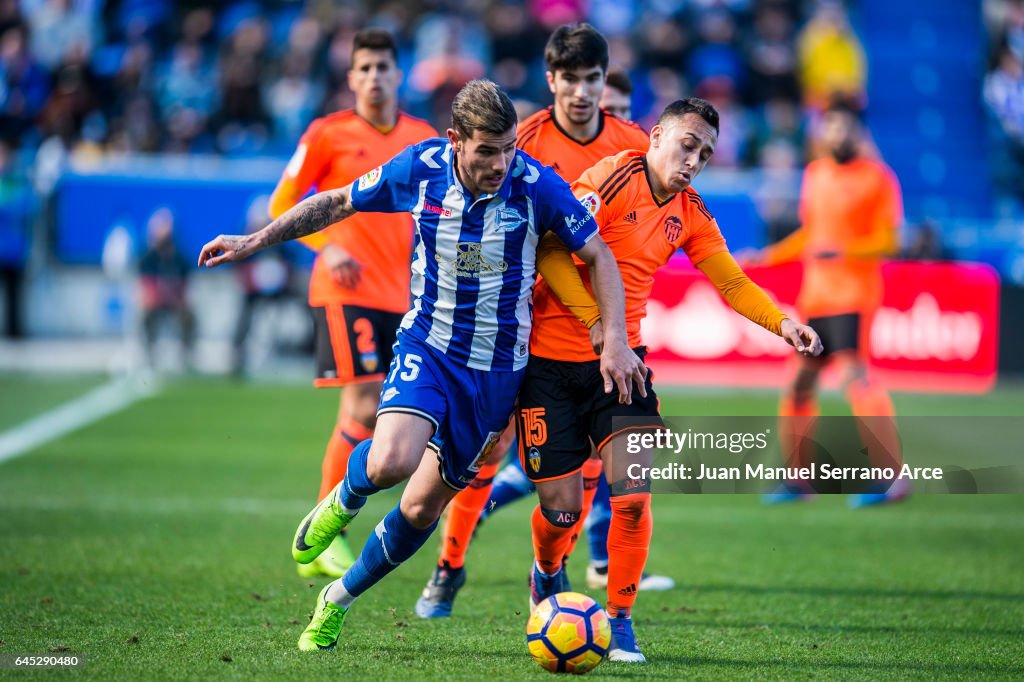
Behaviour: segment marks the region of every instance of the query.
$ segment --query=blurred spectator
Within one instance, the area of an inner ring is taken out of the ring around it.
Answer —
[[[801,114],[798,103],[784,98],[774,98],[764,103],[754,125],[745,160],[748,165],[763,166],[775,169],[794,169],[802,165],[803,157],[802,151],[804,135]]]
[[[910,227],[908,241],[901,255],[903,259],[930,261],[943,260],[949,259],[949,255],[943,245],[941,228],[935,220],[925,219],[917,225]]]
[[[289,301],[303,302],[301,298],[291,287],[294,270],[292,262],[286,257],[287,251],[282,248],[264,250],[255,257],[238,264],[236,271],[243,293],[243,302],[233,337],[233,360],[232,373],[237,376],[243,375],[247,367],[246,343],[256,314],[261,310],[277,306]],[[267,225],[267,197],[263,196],[250,204],[247,214],[246,233],[252,233]]]
[[[490,47],[489,38],[482,25],[471,16],[445,12],[426,16],[417,29],[415,39],[415,63],[409,77],[409,85],[419,98],[430,100],[430,112],[428,116],[431,120],[446,120],[449,115],[451,102],[456,94],[468,81],[485,76]]]
[[[60,138],[66,148],[71,148],[85,131],[87,121],[92,124],[88,132],[93,142],[98,141],[105,137],[106,124],[99,109],[95,80],[88,63],[88,55],[80,46],[69,50],[55,72],[53,86],[50,96],[40,114],[40,127],[44,137],[56,136]]]
[[[88,14],[85,8],[91,6],[99,6],[91,3],[81,3],[76,8],[70,0],[45,0],[29,10],[27,18],[32,32],[31,49],[36,58],[48,69],[55,69],[70,53],[81,54],[90,54],[97,42],[98,30],[93,17]]]
[[[193,151],[194,146],[207,128],[209,118],[213,112],[217,97],[217,72],[212,64],[206,62],[201,45],[188,41],[181,41],[174,47],[171,60],[158,80],[157,91],[157,100],[161,117],[165,123],[168,139],[166,146],[168,151],[181,152]]]
[[[997,187],[1005,194],[1019,201],[1024,200],[1024,60],[1005,44],[997,50],[994,66],[984,80],[984,100],[993,120],[993,138],[994,173]]]
[[[817,111],[824,110],[835,96],[841,96],[846,100],[859,102],[863,106],[866,89],[866,62],[861,44],[850,26],[846,11],[840,0],[819,0],[811,18],[800,33],[798,40],[799,69],[806,104]]]
[[[0,141],[0,280],[4,293],[4,317],[3,334],[12,338],[20,338],[23,333],[21,313],[21,292],[29,245],[28,221],[32,204],[32,195],[27,181],[15,168],[12,150],[5,141]]]
[[[727,88],[733,93],[741,92],[746,82],[746,65],[738,45],[736,22],[732,15],[723,9],[714,9],[704,13],[698,20],[699,46],[695,48],[689,60],[688,73],[691,81],[697,90],[709,80],[723,84],[719,88]]]
[[[176,246],[174,239],[174,218],[169,209],[162,208],[152,213],[147,226],[147,248],[139,263],[139,275],[143,330],[147,355],[151,366],[155,365],[154,349],[160,323],[163,318],[172,317],[177,319],[186,355],[186,362],[190,361],[194,338],[194,318],[187,301],[187,279],[194,267]]]
[[[492,38],[491,57],[493,61],[492,78],[514,98],[546,99],[546,92],[538,92],[535,86],[541,81],[544,69],[537,55],[542,55],[547,37],[537,24],[531,22],[525,7],[520,4],[506,1],[491,6],[486,17],[487,28]]]
[[[280,75],[266,88],[265,98],[268,111],[271,118],[275,137],[281,141],[282,151],[287,151],[293,141],[303,133],[308,122],[315,117],[317,103],[323,98],[318,85],[311,79],[312,57],[307,53],[296,51],[289,51],[282,59]]]
[[[747,58],[750,70],[749,94],[751,102],[756,104],[774,100],[788,100],[799,103],[801,94],[796,72],[796,56],[793,19],[782,5],[765,3],[759,6],[755,14],[753,26],[753,36],[747,48]]]
[[[15,23],[0,34],[0,138],[17,142],[30,130],[49,93],[49,75],[30,53],[27,46],[27,29],[22,23]]]
[[[215,122],[218,148],[224,152],[238,154],[254,154],[262,150],[269,136],[269,118],[265,109],[259,83],[265,66],[268,31],[266,24],[261,17],[250,17],[240,21],[235,31],[228,40],[221,58],[221,99]]]
[[[545,34],[549,33],[559,25],[583,21],[586,15],[586,0],[526,0],[531,14],[541,26]]]
[[[749,158],[749,149],[753,132],[748,112],[739,103],[734,81],[727,77],[717,76],[705,79],[695,91],[697,95],[711,103],[718,110],[721,130],[715,150],[709,162],[709,167],[730,168],[739,167],[745,159]]]

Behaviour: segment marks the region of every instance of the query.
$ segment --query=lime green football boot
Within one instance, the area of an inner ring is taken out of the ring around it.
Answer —
[[[292,544],[292,555],[295,561],[302,564],[308,564],[318,557],[334,540],[355,516],[357,512],[346,514],[340,502],[341,482],[303,519],[298,527]]]
[[[341,578],[356,560],[344,536],[339,533],[325,551],[308,564],[297,564],[298,575],[302,577],[314,577],[323,576],[333,578]]]
[[[325,599],[329,584],[320,593],[317,599],[317,607],[310,622],[298,639],[298,648],[303,651],[333,650],[337,644],[348,611]]]

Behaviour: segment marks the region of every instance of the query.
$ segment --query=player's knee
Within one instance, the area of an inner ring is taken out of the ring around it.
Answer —
[[[579,520],[582,510],[578,508],[574,510],[559,510],[541,506],[541,512],[545,519],[553,526],[566,529],[574,527]]]
[[[861,362],[852,362],[846,369],[843,376],[842,385],[843,391],[847,393],[862,390],[867,390],[871,388],[871,383],[867,373],[866,367]]]
[[[391,442],[378,442],[378,439],[374,439],[371,452],[367,462],[367,475],[374,484],[382,488],[392,487],[408,479],[415,471],[419,463],[419,457],[410,455],[399,443]]]
[[[422,530],[428,528],[438,521],[445,505],[439,501],[435,501],[426,499],[418,500],[403,500],[401,503],[401,510],[402,514],[413,527]]]
[[[792,389],[795,399],[806,398],[814,393],[817,384],[818,374],[818,370],[802,369],[797,374],[793,382]]]
[[[628,523],[637,523],[650,513],[650,493],[638,493],[611,497],[611,504],[613,516],[617,515]]]

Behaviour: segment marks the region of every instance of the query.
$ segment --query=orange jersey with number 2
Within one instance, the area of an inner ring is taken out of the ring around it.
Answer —
[[[361,281],[354,288],[346,288],[335,283],[319,256],[315,262],[310,283],[309,302],[313,306],[344,303],[393,312],[407,312],[410,302],[409,287],[413,224],[409,214],[358,213],[343,222],[329,226],[324,232],[329,242],[346,250],[362,266]],[[285,176],[303,194],[311,188],[321,191],[342,187],[389,160],[408,146],[437,135],[436,131],[422,120],[400,113],[395,127],[383,134],[351,109],[314,120],[306,131],[285,171]]]

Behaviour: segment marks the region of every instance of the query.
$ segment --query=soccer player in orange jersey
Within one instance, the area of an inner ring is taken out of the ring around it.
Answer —
[[[571,182],[600,160],[628,149],[647,151],[649,136],[635,124],[608,114],[598,106],[605,87],[609,59],[607,42],[601,33],[588,24],[566,24],[553,31],[545,48],[548,84],[555,103],[526,119],[518,127],[517,146],[544,164],[549,165],[564,179]],[[481,514],[490,496],[495,475],[514,435],[514,428],[509,428],[494,449],[495,460],[485,463],[477,477],[450,505],[445,523],[440,559],[416,606],[416,613],[425,619],[450,616],[455,595],[465,582],[465,556]],[[573,538],[573,547],[595,494],[601,473],[601,461],[594,458],[586,469],[587,494],[583,513]],[[671,581],[659,576],[650,576],[662,579],[652,584],[672,587]],[[543,262],[537,265],[543,272]]]
[[[600,333],[587,275],[556,241],[543,240],[539,252],[560,252],[569,274],[555,273],[550,264],[535,289],[530,361],[519,397],[517,420],[520,456],[527,474],[537,487],[539,501],[532,518],[535,563],[531,577],[531,604],[565,590],[564,557],[584,501],[582,468],[596,444],[610,486],[612,515],[608,544],[607,610],[612,623],[611,661],[645,662],[633,632],[631,614],[648,552],[653,527],[648,480],[628,476],[629,466],[651,467],[653,451],[630,452],[624,447],[625,435],[636,428],[661,428],[658,401],[648,376],[645,392],[635,388],[629,402],[609,395],[599,375],[594,345],[600,347]],[[681,248],[738,312],[780,336],[805,355],[819,355],[822,344],[813,329],[787,318],[761,289],[747,278],[729,253],[717,223],[690,184],[711,157],[718,139],[718,113],[707,101],[691,98],[669,104],[650,133],[650,151],[626,151],[598,163],[573,184],[574,193],[591,212],[618,262],[626,292],[626,325],[630,345],[642,360],[645,352],[639,332],[656,271]],[[629,429],[613,427],[614,418],[632,417]],[[590,335],[580,322],[593,327]]]
[[[352,448],[372,436],[383,378],[390,364],[397,328],[409,306],[409,269],[413,239],[413,222],[408,214],[357,214],[342,227],[335,225],[301,240],[318,253],[310,280],[309,303],[315,316],[317,387],[343,387],[337,418],[322,463],[322,477],[318,501],[342,480]],[[272,195],[269,210],[274,219],[298,203],[311,188],[320,191],[343,187],[388,160],[409,145],[438,135],[428,123],[399,111],[396,94],[403,75],[397,66],[397,49],[390,33],[372,28],[355,35],[348,83],[356,98],[355,107],[312,121]],[[300,575],[340,577],[355,559],[341,535],[314,563],[298,566]]]
[[[608,70],[604,91],[601,96],[600,107],[607,112],[625,121],[632,121],[632,104],[631,99],[633,87],[630,78],[626,72],[620,68],[616,67]]]
[[[867,371],[868,342],[871,316],[881,302],[882,290],[881,266],[883,258],[898,251],[898,230],[903,218],[900,186],[890,167],[861,153],[865,142],[858,110],[838,100],[823,114],[822,139],[829,155],[809,163],[804,176],[800,207],[802,226],[787,238],[763,251],[760,258],[766,265],[802,259],[805,271],[797,303],[802,315],[820,332],[826,349],[821,357],[801,358],[795,379],[780,401],[780,415],[789,419],[791,457],[802,459],[800,442],[807,442],[818,412],[816,389],[819,373],[832,362],[842,365],[845,394],[857,418],[861,436],[874,466],[887,467],[902,462],[892,403],[885,388],[871,379]],[[906,480],[879,481],[876,492],[851,496],[850,501],[854,507],[900,500],[910,491]],[[765,501],[782,502],[803,497],[809,490],[789,483]]]

